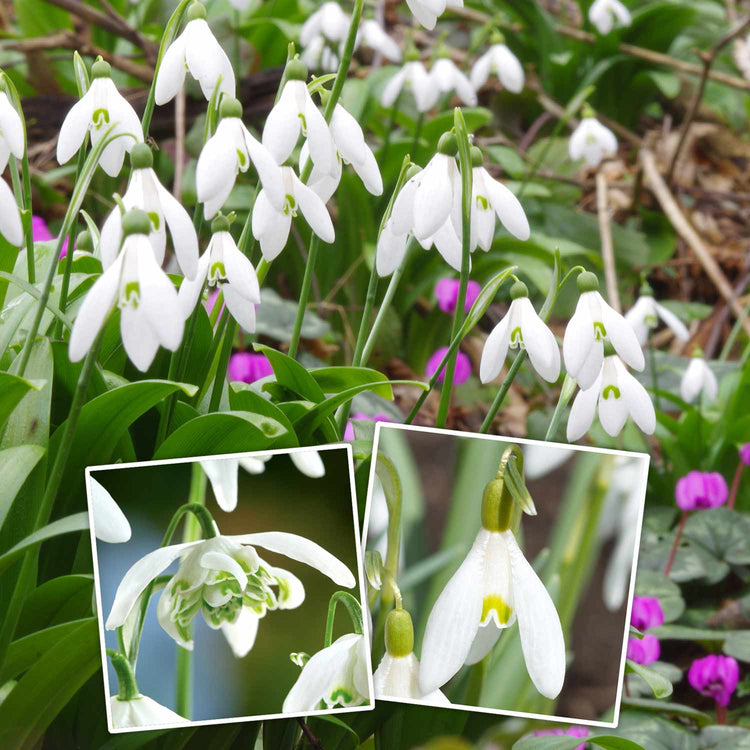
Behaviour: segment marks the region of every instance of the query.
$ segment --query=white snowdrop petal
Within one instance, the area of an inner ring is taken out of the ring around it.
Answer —
[[[227,118],[220,122],[215,133],[204,145],[199,156],[196,168],[196,189],[198,201],[204,203],[218,194],[231,192],[238,170],[238,159],[236,146],[232,137],[232,120],[237,118]],[[225,191],[228,184],[229,191]]]
[[[220,459],[199,461],[202,468],[209,480],[216,500],[221,509],[227,512],[233,511],[237,505],[237,483],[238,463],[237,459]]]
[[[682,341],[687,341],[689,338],[689,332],[687,328],[677,316],[661,304],[654,302],[654,306],[657,313],[664,322],[673,332],[678,339]]]
[[[164,54],[157,73],[156,79],[154,100],[157,105],[163,105],[172,100],[182,87],[186,73],[185,60],[185,30],[172,43]]]
[[[378,240],[376,250],[376,269],[379,276],[384,277],[390,275],[394,270],[400,266],[405,254],[408,238],[406,234],[396,235],[392,230],[390,221],[388,221],[385,226]]]
[[[256,272],[250,260],[239,250],[230,234],[226,232],[223,238],[223,257],[227,279],[233,289],[249,301],[257,304],[261,302],[259,284]]]
[[[383,90],[381,97],[381,104],[388,108],[393,106],[401,91],[405,82],[406,76],[405,68],[402,68],[391,77]]]
[[[141,373],[147,371],[154,359],[159,347],[159,339],[156,333],[151,327],[142,307],[134,308],[129,305],[121,310],[120,323],[120,329],[123,346],[130,360]]]
[[[230,573],[237,581],[240,586],[241,591],[244,591],[248,582],[247,575],[238,562],[228,554],[219,551],[211,550],[203,554],[200,558],[200,566],[208,570],[212,570]]]
[[[585,295],[580,295],[576,310],[567,325],[563,341],[563,356],[566,368],[571,376],[576,378],[589,353],[593,343],[593,322]]]
[[[223,285],[224,300],[230,313],[241,327],[248,333],[254,333],[256,328],[256,320],[255,305],[244,296],[239,293],[232,285]]]
[[[221,625],[221,629],[236,658],[242,658],[248,654],[252,649],[256,639],[260,617],[247,607],[243,607],[237,619],[232,623],[224,621]]]
[[[537,314],[528,298],[522,298],[517,301],[521,304],[521,329],[524,343],[533,368],[549,382],[554,382],[558,379],[560,370],[560,354],[554,335]]]
[[[604,359],[604,346],[601,340],[595,339],[592,343],[587,357],[578,371],[576,378],[579,385],[582,389],[587,389],[590,385],[594,383],[601,371]]]
[[[448,167],[452,158],[441,154],[436,154],[422,172],[418,175],[419,181],[414,198],[414,233],[416,237],[422,239],[434,235],[441,227],[450,215],[453,198],[453,191]]]
[[[0,92],[0,136],[6,143],[10,151],[16,159],[21,159],[25,151],[23,125],[20,116],[10,102],[7,96],[4,92]]]
[[[78,151],[82,144],[90,124],[93,110],[93,101],[91,97],[85,96],[74,104],[65,117],[59,132],[56,150],[56,157],[59,164],[66,164],[74,154]]]
[[[701,366],[702,362],[699,358],[692,358],[681,380],[680,391],[682,399],[688,403],[692,403],[696,399],[702,388],[703,382],[702,370]]]
[[[131,538],[131,527],[126,517],[110,493],[93,477],[89,477],[90,499],[94,522],[94,531],[97,538],[108,543],[125,543]]]
[[[172,282],[164,271],[157,264],[150,247],[144,243],[140,243],[137,249],[138,272],[140,289],[140,302],[139,306],[163,346],[173,352],[178,348],[182,339],[184,324],[177,298],[177,292]]]
[[[186,723],[187,719],[163,706],[147,696],[141,695],[130,701],[121,700],[117,695],[112,695],[109,700],[113,727],[119,729],[141,727],[154,727],[177,723]]]
[[[267,117],[262,136],[262,144],[270,153],[277,164],[283,164],[291,154],[299,137],[301,126],[300,113],[297,106],[297,98],[293,84],[300,83],[303,87],[305,82],[297,81],[287,81],[279,99]]]
[[[499,628],[492,617],[485,624],[480,625],[468,655],[464,663],[468,665],[473,665],[479,662],[487,656],[497,642],[504,629]]]
[[[262,186],[268,199],[278,211],[284,206],[285,194],[281,170],[268,150],[242,125],[242,132],[246,149],[251,160],[257,172]]]
[[[176,256],[181,269],[186,278],[193,279],[197,273],[199,253],[198,240],[192,220],[179,201],[156,180],[155,182],[165,221],[169,227]]]
[[[19,209],[12,191],[4,180],[0,177],[0,232],[10,244],[19,247],[23,242],[23,229],[20,217]]]
[[[514,93],[520,93],[524,87],[525,81],[525,74],[522,66],[519,60],[510,50],[507,46],[501,44],[494,47],[495,64],[500,81],[505,88]]]
[[[482,168],[484,172],[484,183],[488,198],[499,219],[508,232],[518,239],[525,241],[530,237],[529,223],[521,204],[516,197],[506,186],[494,179]]]
[[[614,437],[620,433],[626,421],[628,413],[628,409],[621,391],[619,397],[615,396],[612,391],[606,391],[610,385],[604,377],[602,383],[603,391],[598,402],[598,413],[600,422],[605,431],[611,436]]]
[[[592,386],[586,389],[581,389],[574,400],[571,409],[567,425],[567,441],[573,442],[581,438],[590,428],[593,422],[599,396],[600,380],[597,380]]]
[[[509,325],[511,316],[507,313],[502,320],[493,328],[486,341],[483,350],[480,365],[480,379],[482,383],[488,383],[498,376],[502,369],[507,355],[510,337]]]
[[[492,69],[492,55],[491,50],[486,52],[476,60],[471,70],[470,79],[474,89],[478,91],[487,83]]]
[[[320,478],[325,476],[325,466],[318,451],[312,450],[294,452],[289,454],[292,461],[297,469],[305,475],[311,478]]]
[[[646,434],[653,434],[656,424],[656,417],[654,407],[650,397],[644,386],[622,366],[619,375],[619,385],[623,399],[634,422]]]
[[[640,371],[645,368],[645,359],[633,327],[625,319],[603,300],[601,300],[602,321],[605,327],[609,339],[619,356],[631,367]]]
[[[323,242],[332,243],[335,238],[334,228],[326,206],[316,194],[308,187],[295,178],[294,194],[303,215],[311,228]]]

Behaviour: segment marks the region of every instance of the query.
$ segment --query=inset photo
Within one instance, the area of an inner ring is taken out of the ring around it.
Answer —
[[[376,428],[366,514],[368,601],[373,624],[373,658],[375,699],[465,708],[504,714],[612,727],[617,725],[626,658],[639,641],[628,629],[649,463],[648,455],[380,423]]]
[[[367,615],[363,617],[364,585],[351,451],[348,445],[90,467],[86,475],[109,732],[257,719],[353,711],[373,708]]]

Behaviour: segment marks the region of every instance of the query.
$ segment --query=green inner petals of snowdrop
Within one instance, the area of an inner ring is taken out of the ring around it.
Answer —
[[[286,194],[285,198],[285,202],[283,212],[286,215],[290,215],[293,217],[297,217],[297,205],[294,196],[290,194]]]
[[[615,399],[619,399],[621,395],[619,388],[617,386],[610,384],[605,387],[602,392],[602,398],[606,400],[609,398],[609,394],[611,393]]]
[[[247,165],[247,160],[245,154],[244,155],[240,149],[236,149],[239,164],[242,169],[244,169]]]
[[[226,282],[226,272],[224,264],[217,260],[216,262],[212,263],[210,267],[208,276],[210,285],[214,285],[221,283]]]
[[[593,324],[594,334],[594,338],[600,341],[604,341],[607,335],[606,329],[604,325],[601,321],[594,321]]]
[[[336,687],[330,694],[330,695],[326,701],[330,706],[340,703],[343,705],[349,704],[354,700],[354,696],[345,687]]]
[[[523,349],[525,345],[524,344],[522,333],[520,326],[516,326],[511,332],[510,337],[510,341],[509,346],[514,349],[519,348]]]
[[[140,288],[138,280],[125,283],[119,304],[120,309],[132,306],[135,310],[138,306],[140,301]]]
[[[305,138],[307,135],[307,126],[305,116],[303,113],[298,113],[298,117],[299,117],[301,121],[301,126],[302,134]]]
[[[99,108],[93,111],[92,120],[94,127],[98,129],[102,127],[110,122],[110,116],[108,110],[105,108]]]
[[[148,212],[148,216],[153,226],[155,231],[159,231],[161,225],[160,218],[158,212]]]
[[[478,209],[485,211],[489,209],[489,201],[485,196],[481,195],[476,195],[476,204]]]
[[[505,625],[509,620],[512,613],[512,609],[510,605],[506,603],[504,599],[499,594],[491,594],[484,597],[482,613],[480,622],[485,623],[492,613],[495,613],[499,625]]]

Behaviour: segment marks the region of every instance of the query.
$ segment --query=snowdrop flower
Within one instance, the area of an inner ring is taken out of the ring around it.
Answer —
[[[207,279],[209,288],[219,287],[224,295],[224,300],[230,313],[245,331],[251,333],[255,331],[255,305],[261,302],[259,284],[254,267],[248,259],[238,248],[229,230],[229,221],[221,214],[212,221],[212,237],[206,250],[198,262],[198,270],[194,279],[184,279],[179,291],[179,302],[184,319],[188,318],[197,303],[204,284]]]
[[[325,467],[318,451],[311,450],[305,451],[295,451],[289,454],[289,456],[296,468],[305,475],[311,478],[320,478],[325,476]]]
[[[140,694],[128,700],[123,699],[116,695],[110,696],[110,709],[113,727],[117,729],[141,727],[151,727],[161,725],[180,723],[186,723],[188,720],[145,695]]]
[[[93,477],[89,477],[89,496],[93,518],[94,531],[97,538],[108,543],[125,543],[131,538],[131,528],[127,519],[117,503],[108,491]]]
[[[265,532],[231,536],[221,536],[213,523],[214,536],[197,541],[162,547],[141,558],[127,572],[118,587],[106,625],[111,630],[121,626],[147,586],[176,560],[181,557],[180,567],[164,588],[157,606],[157,618],[164,631],[185,649],[192,650],[191,623],[200,610],[209,628],[222,630],[236,656],[243,657],[252,649],[260,620],[269,611],[277,609],[292,609],[301,605],[305,597],[304,587],[300,580],[288,571],[268,565],[257,553],[256,546],[281,554],[315,568],[341,586],[352,588],[356,582],[354,576],[342,562],[314,542],[295,534],[280,532]]]
[[[438,17],[445,11],[447,7],[463,7],[463,0],[407,0],[407,5],[418,22],[429,30],[434,29]]]
[[[375,698],[404,698],[420,700],[430,704],[447,706],[451,703],[438,688],[427,695],[422,694],[419,685],[420,664],[413,651],[413,625],[409,613],[402,609],[395,609],[390,612],[386,620],[385,631],[386,652],[373,676]]]
[[[519,547],[510,526],[515,504],[507,493],[502,479],[494,479],[485,489],[482,504],[482,526],[468,555],[442,591],[429,616],[424,635],[419,683],[422,694],[429,694],[452,678],[464,664],[476,664],[489,653],[504,630],[518,620],[522,650],[528,673],[537,690],[547,698],[554,699],[562,688],[566,664],[564,639],[559,617],[550,595]]]
[[[300,54],[300,59],[309,69],[318,70],[326,72],[334,72],[337,70],[339,63],[338,53],[331,48],[324,36],[320,35],[313,38],[304,48]]]
[[[25,143],[23,125],[20,115],[12,105],[5,92],[0,92],[0,172],[4,171],[11,153],[17,159],[22,159],[25,149]]]
[[[596,27],[600,34],[605,35],[609,34],[616,24],[623,27],[629,26],[632,20],[631,15],[627,7],[623,3],[618,0],[594,0],[589,9],[588,17],[590,22]]]
[[[641,295],[631,309],[624,316],[634,329],[640,345],[643,346],[648,342],[649,332],[657,326],[659,318],[668,326],[679,340],[686,342],[689,338],[689,333],[686,327],[674,313],[655,301],[653,294],[649,286],[643,285]]]
[[[580,294],[575,313],[567,325],[563,342],[563,354],[566,368],[571,377],[575,378],[582,390],[588,389],[601,373],[604,356],[604,344],[609,341],[621,359],[631,367],[640,371],[644,368],[645,362],[642,350],[632,326],[604,300],[598,290],[598,280],[592,272],[584,272],[578,275],[577,283]]]
[[[383,90],[381,102],[384,107],[392,107],[403,90],[410,90],[414,97],[417,109],[420,113],[425,113],[436,105],[439,94],[437,83],[428,73],[421,61],[417,59],[406,60],[402,67],[388,82]]]
[[[400,62],[402,58],[402,53],[397,43],[388,35],[377,21],[373,19],[366,19],[361,21],[358,32],[358,41],[362,41],[364,45],[374,50],[390,60],[396,62]]]
[[[329,646],[314,654],[305,664],[299,677],[285,698],[282,709],[284,713],[300,713],[321,709],[328,709],[361,705],[370,702],[368,677],[369,663],[367,656],[367,641],[363,635],[350,633],[340,637]]]
[[[263,188],[274,206],[281,207],[284,203],[284,189],[278,164],[267,150],[247,129],[241,120],[242,106],[237,99],[225,98],[220,105],[221,119],[215,133],[205,144],[200,154],[196,169],[196,188],[198,201],[204,203],[204,218],[209,219],[215,215],[230,195],[239,171],[246,172],[252,161]]]
[[[460,206],[461,196],[461,176],[455,157],[457,151],[456,138],[451,134],[444,134],[439,141],[437,151],[422,171],[413,178],[416,182],[413,197],[412,216],[414,236],[419,240],[431,239],[451,217],[451,211]],[[394,215],[397,208],[394,202]]]
[[[126,211],[136,207],[146,212],[151,222],[149,237],[157,264],[163,264],[166,245],[166,227],[169,227],[178,262],[186,277],[194,278],[197,271],[198,261],[198,242],[196,232],[191,219],[181,204],[161,184],[153,168],[153,156],[149,146],[139,142],[131,152],[132,171],[127,189],[121,199]],[[106,269],[115,261],[122,242],[122,212],[116,205],[102,227],[100,242],[102,265]]]
[[[455,92],[462,102],[468,106],[475,106],[477,102],[477,96],[473,85],[469,79],[454,63],[449,57],[441,57],[434,62],[429,74],[440,93],[445,94]]]
[[[123,344],[129,358],[139,370],[146,371],[151,364],[160,345],[172,351],[176,351],[182,339],[184,322],[180,309],[176,289],[167,275],[157,264],[149,238],[152,223],[144,211],[133,209],[122,218],[123,246],[117,258],[102,274],[88,292],[76,316],[69,342],[69,357],[72,362],[80,361],[90,348],[115,306],[120,307],[120,326]]]
[[[491,75],[496,75],[504,88],[514,93],[521,93],[525,83],[525,74],[522,66],[518,59],[504,43],[495,43],[481,56],[477,59],[471,70],[470,79],[475,91],[481,89],[487,82]]]
[[[225,459],[206,460],[198,462],[210,481],[214,496],[219,507],[226,512],[231,512],[236,508],[238,499],[238,483],[237,479],[239,464],[239,459]]]
[[[96,146],[110,127],[114,125],[109,137],[120,135],[106,146],[101,156],[99,163],[106,173],[113,177],[118,176],[123,164],[126,151],[130,151],[137,142],[142,142],[143,138],[140,121],[132,106],[118,91],[111,78],[111,69],[109,64],[102,60],[97,60],[93,65],[91,71],[92,80],[89,88],[83,96],[68,112],[61,127],[57,144],[57,161],[61,164],[66,164],[82,146],[86,133],[90,132],[92,145]]]
[[[528,289],[523,282],[516,281],[510,292],[512,301],[507,313],[495,327],[486,340],[480,364],[480,378],[483,383],[489,382],[498,376],[504,364],[509,349],[526,349],[533,368],[548,382],[556,382],[560,373],[560,352],[554,335],[537,314],[528,297]]]
[[[19,208],[16,202],[13,192],[4,180],[0,177],[0,232],[9,243],[17,247],[21,245],[23,241],[23,229],[20,217]]]
[[[341,8],[337,2],[324,2],[304,23],[301,29],[299,39],[301,45],[306,46],[316,37],[321,36],[331,42],[341,43],[346,39],[350,23],[350,18]]]
[[[471,146],[472,166],[472,190],[470,247],[473,252],[478,247],[487,252],[490,248],[494,238],[496,218],[499,218],[505,229],[518,239],[524,241],[530,237],[529,223],[521,204],[514,194],[504,185],[492,177],[482,164],[483,158],[480,149]],[[460,186],[454,198],[456,202],[452,218],[456,231],[460,233],[461,224],[460,215]]]
[[[328,174],[331,170],[336,151],[328,124],[322,114],[315,105],[305,82],[307,77],[307,67],[299,60],[290,60],[286,67],[287,80],[278,100],[267,117],[262,136],[262,142],[278,164],[284,164],[294,149],[301,133],[306,139],[312,163],[324,174]]]
[[[692,403],[697,399],[705,395],[711,401],[716,400],[718,393],[718,380],[704,359],[700,350],[697,348],[681,380],[680,391],[682,399],[688,403]]]
[[[331,172],[325,173],[314,164],[307,185],[326,203],[332,196],[340,181],[343,163],[350,164],[369,192],[374,195],[381,195],[383,191],[383,183],[377,162],[366,142],[361,127],[355,118],[340,104],[336,104],[330,123],[330,129],[335,149],[335,153],[331,161]],[[300,155],[300,171],[309,158],[309,147],[304,143]]]
[[[569,442],[576,441],[586,433],[591,426],[598,407],[599,421],[606,432],[613,437],[620,433],[629,415],[640,429],[646,434],[653,434],[655,427],[655,411],[649,395],[641,383],[628,372],[620,357],[613,352],[604,357],[600,373],[589,387],[580,390],[573,403],[567,426],[567,438]]]
[[[285,199],[281,207],[277,209],[265,188],[260,191],[253,207],[252,218],[252,232],[260,243],[263,256],[269,262],[276,258],[285,247],[290,232],[292,219],[300,211],[314,233],[325,243],[333,243],[335,236],[332,221],[324,203],[314,190],[301,182],[291,167],[283,166],[281,170]]]
[[[213,34],[206,21],[206,10],[201,2],[192,2],[187,11],[187,23],[183,31],[171,44],[164,55],[156,75],[155,94],[155,104],[162,105],[172,100],[183,86],[185,75],[188,71],[199,83],[206,100],[210,100],[218,84],[221,93],[229,97],[235,97],[235,78],[230,60]]]
[[[613,132],[603,125],[593,116],[583,118],[572,134],[569,143],[569,155],[572,160],[584,159],[590,167],[597,167],[606,154],[615,154],[617,150],[617,140]]]

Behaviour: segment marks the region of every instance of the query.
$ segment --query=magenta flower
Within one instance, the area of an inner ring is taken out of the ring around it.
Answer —
[[[390,422],[394,421],[386,414],[378,413],[373,416],[360,412],[357,412],[351,415],[351,419],[360,420],[369,420],[377,422],[379,421],[386,422]],[[351,441],[355,439],[354,430],[351,421],[348,421],[345,430],[343,439],[347,441]]]
[[[40,216],[32,215],[32,235],[33,241],[46,241],[54,239],[44,219]]]
[[[457,354],[453,381],[455,385],[459,385],[467,381],[472,372],[471,363],[467,355],[460,351]],[[428,361],[425,370],[425,374],[431,378],[435,373],[443,358],[447,352],[449,347],[442,347],[433,354]],[[438,382],[443,382],[445,373],[443,368],[438,378]]]
[[[634,596],[631,613],[630,624],[639,630],[644,631],[652,627],[658,626],[664,624],[664,616],[658,597],[646,597]]]
[[[688,681],[695,690],[706,696],[713,697],[719,705],[726,707],[730,701],[739,681],[739,669],[738,662],[732,657],[720,655],[709,655],[700,659],[693,661],[688,673]]]
[[[745,443],[739,450],[739,455],[741,462],[745,465],[750,465],[750,443]]]
[[[649,634],[640,639],[634,637],[628,638],[627,655],[628,659],[642,665],[648,665],[659,659],[660,653],[660,643],[657,637]]]
[[[217,288],[209,295],[207,299],[203,301],[203,305],[206,312],[210,315],[212,311],[218,297],[220,290]]]
[[[438,300],[438,305],[441,310],[447,313],[455,313],[460,284],[460,281],[452,278],[442,278],[438,282],[435,288],[435,294]],[[467,284],[464,307],[465,311],[469,311],[479,295],[481,291],[481,287],[478,282],[470,280]]]
[[[677,505],[683,510],[688,511],[714,508],[722,505],[726,502],[728,495],[728,488],[725,480],[722,475],[716,472],[707,472],[691,471],[677,482],[675,493]]]
[[[551,736],[566,736],[584,738],[588,737],[589,733],[589,729],[584,726],[572,726],[566,729],[564,729],[559,727],[551,729],[536,730],[532,733],[534,737]],[[584,742],[576,747],[574,750],[585,750],[586,743]]]
[[[244,352],[239,352],[232,355],[229,361],[227,370],[230,380],[251,383],[272,374],[273,370],[267,358],[264,354],[259,354]]]

